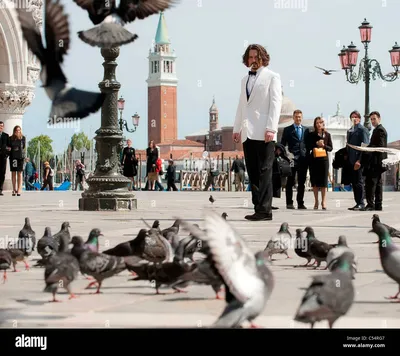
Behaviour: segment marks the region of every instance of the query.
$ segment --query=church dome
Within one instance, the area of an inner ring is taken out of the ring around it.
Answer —
[[[215,98],[214,96],[212,106],[210,107],[209,112],[212,113],[218,113],[218,109],[215,103]]]
[[[283,95],[283,92],[282,94],[282,102],[280,118],[279,123],[283,123],[292,119],[293,115],[293,113],[297,108],[295,104],[293,103],[291,99]]]

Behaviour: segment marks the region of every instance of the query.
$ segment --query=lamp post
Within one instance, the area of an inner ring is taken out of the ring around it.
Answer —
[[[128,186],[132,181],[119,173],[119,155],[123,148],[122,137],[122,132],[118,124],[118,94],[121,84],[116,80],[115,71],[117,65],[116,59],[119,55],[120,51],[119,47],[107,49],[102,47],[101,54],[104,59],[103,65],[104,69],[104,74],[103,81],[99,83],[100,90],[107,95],[101,110],[101,126],[95,133],[97,159],[94,175],[86,180],[90,188],[82,193],[82,197],[79,201],[79,210],[89,211],[110,210],[132,210],[137,208],[137,201],[133,192],[128,190]]]
[[[121,131],[123,131],[124,127],[127,132],[131,133],[135,132],[139,124],[139,121],[140,117],[136,112],[132,117],[132,122],[134,127],[133,129],[129,129],[127,121],[123,119],[122,113],[123,113],[125,101],[122,96],[118,99],[118,110],[120,111],[119,126]]]
[[[369,119],[370,107],[369,87],[371,79],[375,80],[379,78],[386,82],[392,82],[399,78],[400,54],[400,47],[395,41],[395,45],[389,50],[391,62],[395,72],[383,75],[379,62],[375,59],[368,58],[368,49],[371,38],[372,27],[368,21],[365,19],[359,27],[361,40],[364,46],[365,53],[360,62],[359,69],[357,75],[355,68],[357,61],[359,51],[352,41],[347,48],[344,47],[338,55],[340,59],[341,67],[345,72],[346,80],[352,84],[357,84],[362,79],[365,83],[365,93],[364,126],[370,131],[372,127]]]

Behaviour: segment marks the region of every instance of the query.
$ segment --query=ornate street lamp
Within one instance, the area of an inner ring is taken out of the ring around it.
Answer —
[[[132,117],[132,122],[134,127],[133,129],[129,129],[127,121],[123,119],[122,114],[124,109],[125,101],[122,96],[118,99],[118,109],[120,112],[119,126],[121,131],[123,131],[124,127],[127,132],[131,133],[135,132],[139,124],[139,121],[140,117],[136,112]]]
[[[137,201],[133,192],[128,190],[128,186],[132,181],[119,173],[119,157],[123,148],[122,135],[122,131],[118,123],[118,94],[121,84],[116,80],[115,71],[117,65],[116,59],[119,55],[120,51],[119,47],[107,49],[102,47],[101,54],[104,59],[103,65],[104,69],[104,74],[103,81],[98,84],[102,92],[106,93],[106,97],[101,110],[101,126],[96,132],[95,140],[96,144],[97,160],[94,175],[86,180],[90,188],[82,193],[82,197],[79,201],[79,210],[89,211],[110,210],[133,210],[137,208]]]
[[[372,27],[368,21],[365,19],[359,27],[361,40],[364,46],[365,53],[360,62],[359,69],[357,75],[355,68],[357,64],[358,54],[359,51],[353,42],[346,48],[344,47],[338,55],[340,60],[341,67],[345,72],[346,80],[352,84],[358,84],[362,78],[365,83],[365,95],[364,126],[370,131],[372,127],[369,119],[370,107],[369,88],[371,77],[373,81],[379,78],[386,82],[392,82],[399,78],[400,56],[400,47],[395,41],[395,44],[391,50],[389,50],[391,63],[395,71],[384,76],[379,63],[377,60],[368,58],[368,46],[371,41],[372,31]]]

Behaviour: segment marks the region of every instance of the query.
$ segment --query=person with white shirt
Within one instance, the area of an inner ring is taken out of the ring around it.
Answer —
[[[257,44],[253,44],[248,46],[242,58],[243,64],[252,70],[241,80],[241,91],[233,131],[233,140],[237,142],[242,141],[248,175],[251,183],[252,201],[255,210],[254,214],[245,216],[245,219],[253,221],[272,220],[272,200],[273,196],[272,175],[274,158],[275,144],[277,138],[278,126],[281,111],[282,99],[281,82],[280,75],[267,68],[271,57],[263,46]]]

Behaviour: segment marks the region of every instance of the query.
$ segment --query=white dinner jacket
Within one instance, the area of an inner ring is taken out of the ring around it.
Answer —
[[[250,95],[249,100],[247,100],[246,85],[247,87],[248,74],[241,80],[241,92],[234,125],[233,133],[241,133],[241,139],[242,143],[248,139],[265,141],[265,131],[268,130],[275,133],[274,140],[277,141],[277,134],[282,102],[282,92],[280,75],[270,70],[264,66],[257,77]]]

